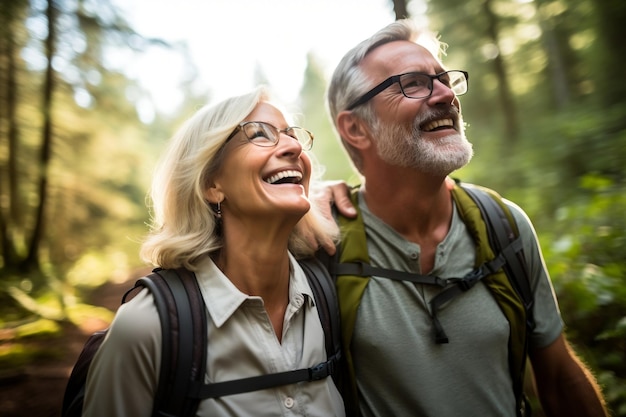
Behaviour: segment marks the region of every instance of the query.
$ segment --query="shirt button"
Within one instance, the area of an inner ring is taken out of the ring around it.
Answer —
[[[414,260],[418,259],[418,253],[414,252],[410,253],[410,257],[413,261]]]
[[[288,397],[284,400],[284,404],[286,408],[292,408],[294,406],[295,402],[293,398],[289,397]]]
[[[299,293],[295,298],[295,306],[298,308],[302,307],[302,306],[304,302],[303,298]]]

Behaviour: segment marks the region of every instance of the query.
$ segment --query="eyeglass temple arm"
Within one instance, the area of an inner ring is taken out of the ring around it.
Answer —
[[[347,110],[351,110],[356,107],[360,105],[365,103],[378,94],[399,80],[399,76],[396,75],[389,78],[384,81],[366,93],[348,107]]]

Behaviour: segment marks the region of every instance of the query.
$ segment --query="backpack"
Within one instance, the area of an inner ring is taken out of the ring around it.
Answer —
[[[325,268],[315,259],[299,260],[312,290],[325,336],[326,361],[309,368],[209,384],[203,383],[206,364],[207,327],[206,307],[197,282],[193,273],[183,268],[175,269],[156,269],[148,276],[140,278],[133,287],[122,296],[122,303],[126,302],[128,296],[138,288],[148,288],[153,295],[162,327],[162,355],[158,387],[154,399],[152,416],[194,416],[202,399],[211,398],[264,389],[298,382],[319,380],[335,374],[341,355],[339,318],[337,299],[333,283]],[[85,344],[68,380],[63,400],[62,417],[76,417],[81,416],[89,367],[97,350],[106,336],[107,329],[92,334]]]
[[[356,219],[349,219],[339,215],[337,219],[341,230],[342,244],[333,258],[321,258],[336,281],[342,322],[342,343],[345,349],[344,354],[346,384],[343,391],[348,415],[358,415],[358,396],[350,347],[359,304],[371,276],[437,286],[443,288],[454,280],[456,285],[449,286],[438,294],[431,302],[433,332],[436,343],[448,343],[448,337],[437,317],[437,312],[440,306],[470,289],[482,279],[511,325],[511,335],[509,341],[509,366],[517,402],[518,416],[528,415],[530,410],[523,392],[523,387],[529,332],[534,326],[532,310],[533,300],[520,237],[514,218],[498,194],[488,189],[456,181],[451,194],[459,209],[459,213],[473,237],[477,243],[477,265],[469,274],[461,278],[444,280],[438,277],[370,266],[365,230],[361,213],[358,209],[356,189],[352,194],[352,201],[358,212]]]

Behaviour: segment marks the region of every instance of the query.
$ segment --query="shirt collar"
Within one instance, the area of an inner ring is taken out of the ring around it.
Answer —
[[[250,296],[242,292],[226,277],[209,256],[205,256],[197,265],[196,275],[202,295],[206,303],[210,315],[216,327],[221,327],[247,299],[260,299],[255,296]],[[299,308],[306,301],[310,307],[315,305],[312,293],[306,275],[294,257],[289,252],[290,270],[289,303]]]

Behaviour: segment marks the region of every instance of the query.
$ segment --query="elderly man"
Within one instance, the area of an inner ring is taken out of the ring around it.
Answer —
[[[440,59],[438,39],[416,30],[407,19],[390,24],[347,53],[334,72],[328,94],[330,113],[346,150],[363,179],[362,185],[350,195],[333,192],[343,230],[340,260],[345,263],[365,261],[372,269],[371,274],[340,273],[337,280],[344,327],[344,344],[354,380],[351,393],[359,402],[353,411],[365,416],[428,416],[437,417],[530,415],[521,391],[526,357],[530,358],[542,407],[549,416],[606,416],[604,402],[594,379],[574,354],[563,335],[563,324],[532,224],[519,206],[501,199],[519,231],[533,306],[526,312],[500,269],[442,303],[434,303],[438,295],[472,275],[477,266],[493,257],[486,238],[484,222],[474,204],[448,175],[468,163],[474,151],[465,136],[458,97],[468,90],[468,73],[460,70],[447,70]],[[384,271],[410,273],[421,278],[415,282],[390,278]],[[350,220],[356,210],[357,220]]]

